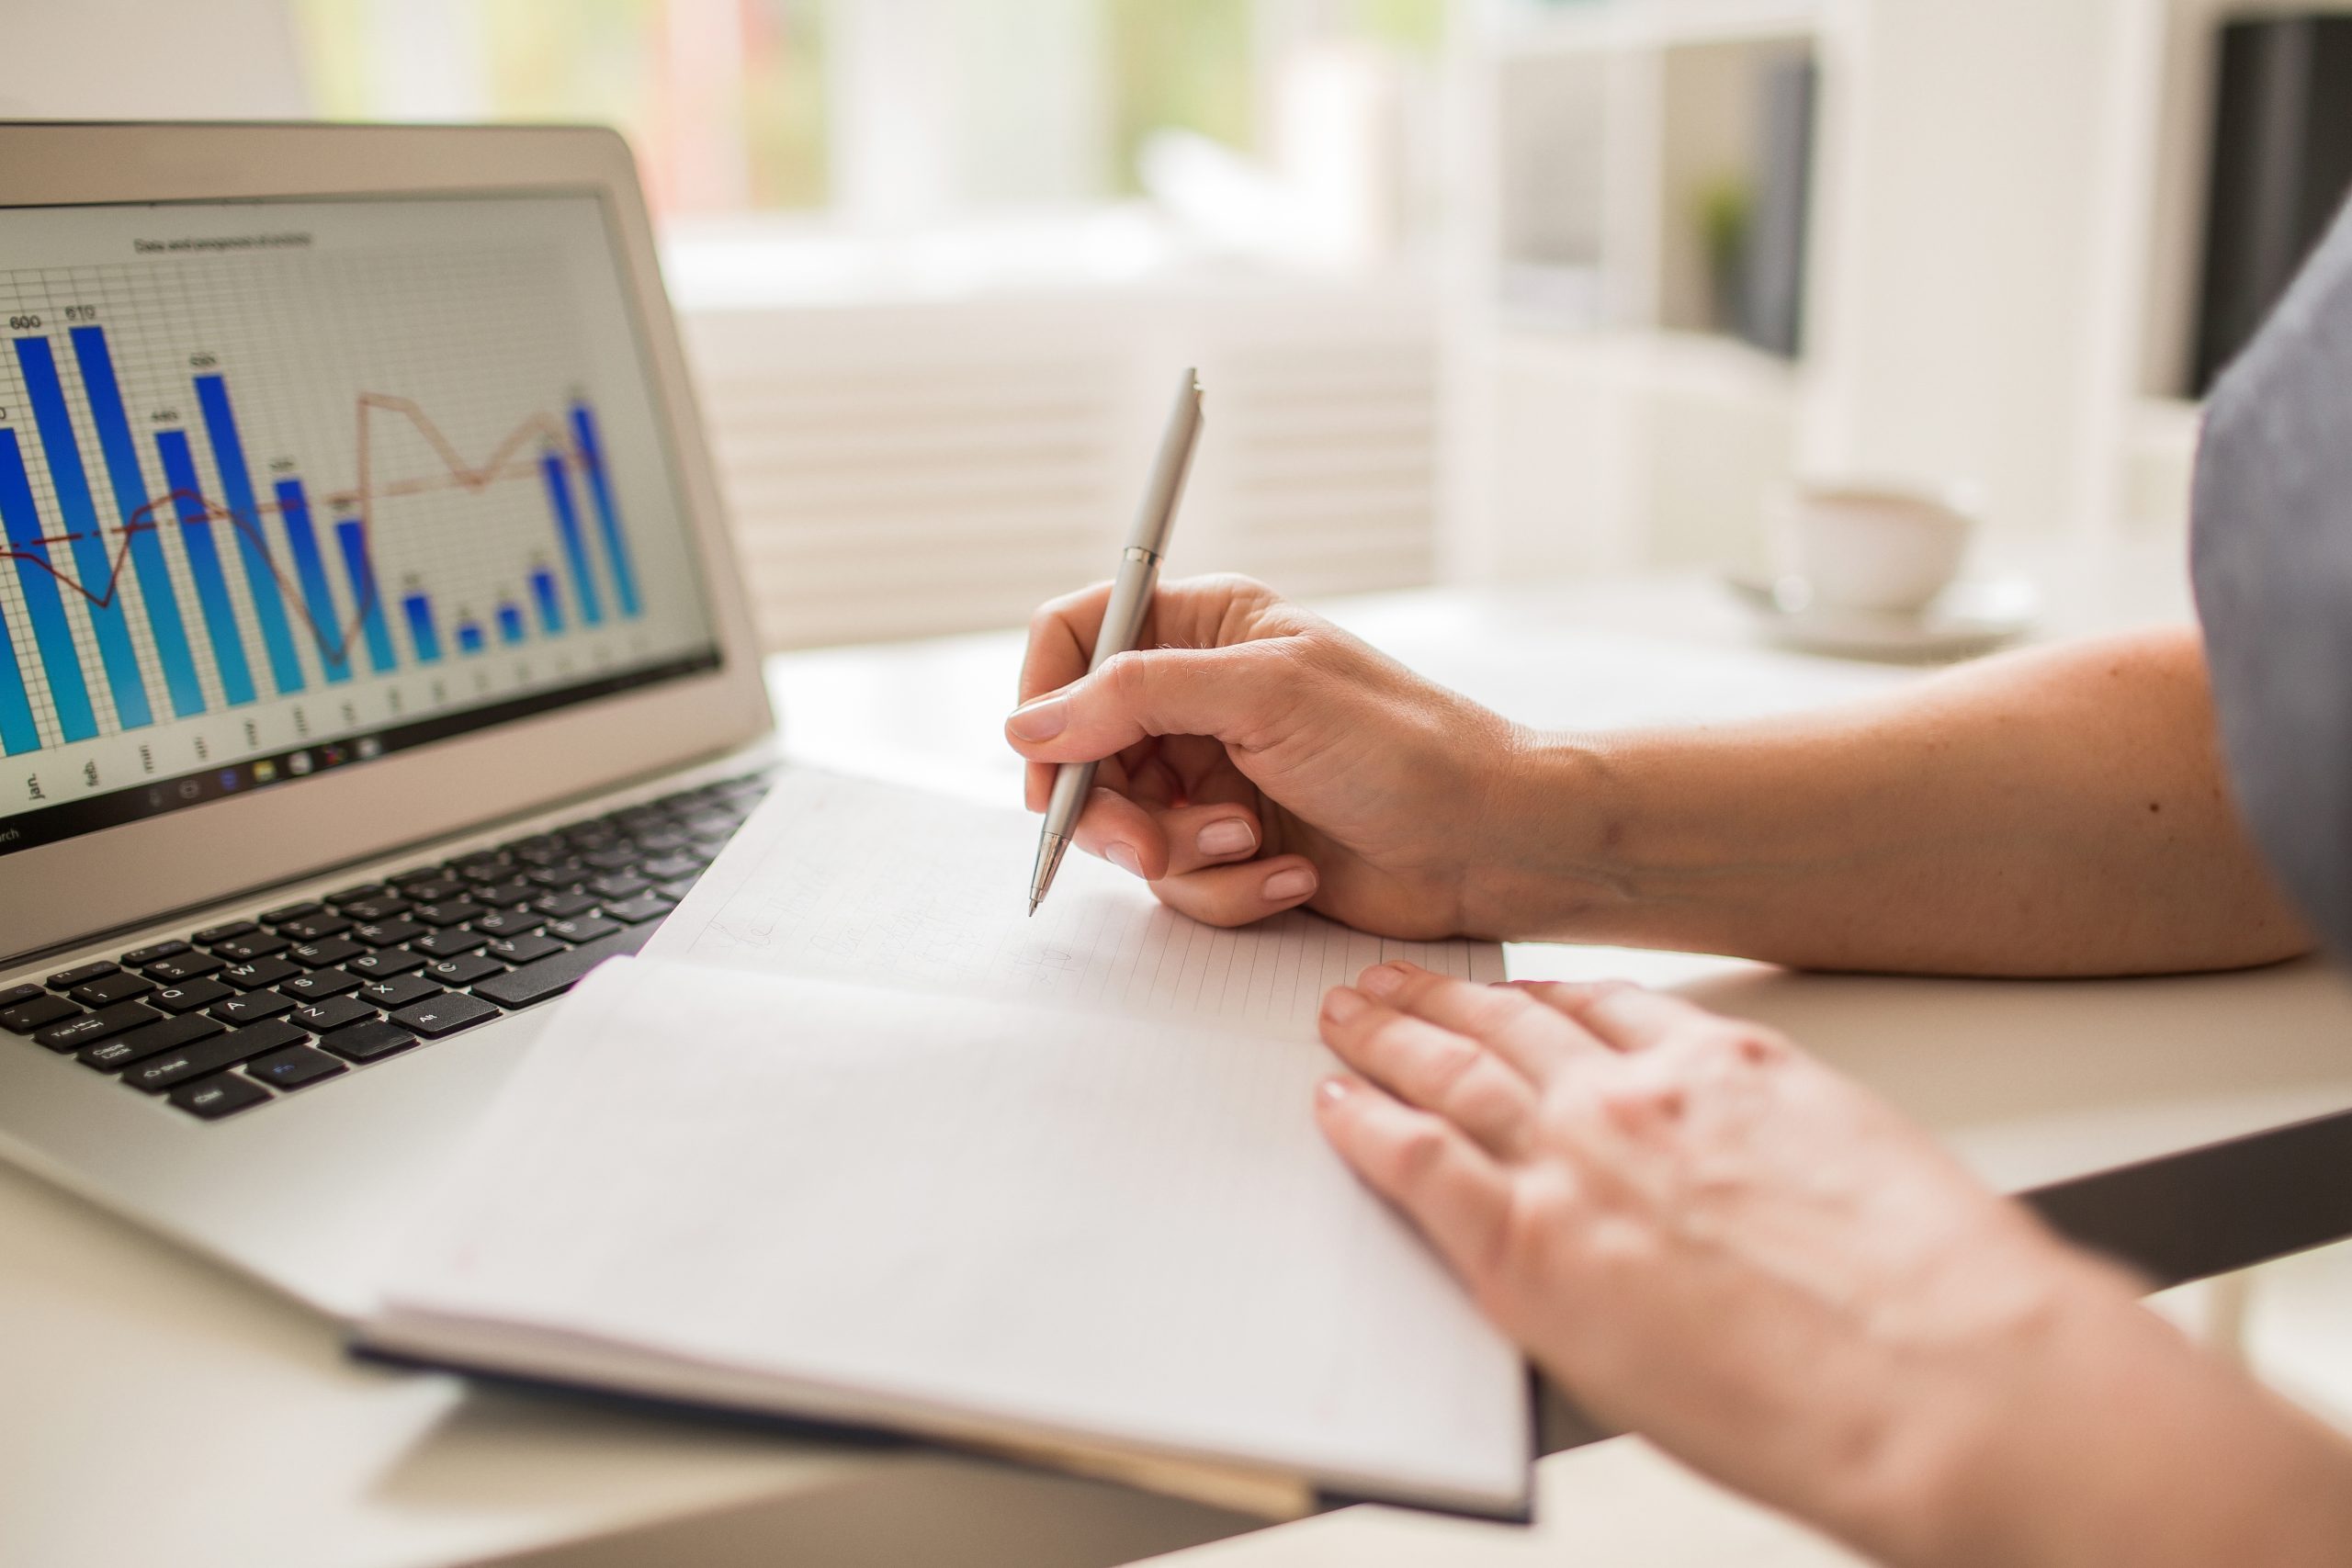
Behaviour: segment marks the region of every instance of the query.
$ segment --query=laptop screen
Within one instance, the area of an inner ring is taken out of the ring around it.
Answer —
[[[719,655],[651,375],[603,204],[590,192],[439,198],[376,197],[0,209],[0,306],[9,338],[0,378],[0,854],[303,778],[573,704],[715,668]]]

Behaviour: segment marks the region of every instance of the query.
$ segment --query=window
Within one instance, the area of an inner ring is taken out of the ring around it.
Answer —
[[[586,119],[618,125],[636,145],[656,208],[666,215],[825,209],[887,226],[930,222],[983,208],[1083,204],[1140,194],[1139,152],[1155,132],[1181,128],[1244,152],[1265,152],[1280,115],[1284,61],[1320,43],[1370,49],[1419,70],[1436,51],[1446,0],[294,0],[319,110],[331,118],[410,119]]]

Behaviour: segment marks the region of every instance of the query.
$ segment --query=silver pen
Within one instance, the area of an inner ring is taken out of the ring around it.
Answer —
[[[1165,551],[1203,421],[1201,390],[1195,368],[1185,369],[1127,545],[1123,552],[1090,664],[1090,672],[1115,655],[1132,649],[1152,602],[1158,570]],[[1060,764],[1046,810],[1030,889],[1029,912],[1033,917],[1050,886],[1070,842],[1093,782],[1097,762]]]

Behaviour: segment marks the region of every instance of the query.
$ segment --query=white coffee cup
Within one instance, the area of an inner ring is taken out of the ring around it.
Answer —
[[[1808,479],[1791,486],[1775,505],[1774,532],[1784,594],[1792,589],[1806,604],[1822,608],[1903,615],[1916,614],[1931,603],[1959,574],[1976,518],[1976,504],[1966,486],[1932,487],[1873,479]]]

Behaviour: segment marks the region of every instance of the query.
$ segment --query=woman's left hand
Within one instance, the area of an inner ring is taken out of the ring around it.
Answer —
[[[2127,1367],[2188,1352],[2170,1329],[2139,1308],[2127,1278],[2060,1243],[2023,1210],[1986,1190],[1921,1130],[1767,1029],[1631,986],[1476,985],[1392,964],[1326,996],[1321,1033],[1359,1077],[1331,1079],[1317,1100],[1324,1133],[1365,1180],[1416,1221],[1489,1315],[1598,1416],[1642,1433],[1728,1483],[1817,1522],[1876,1554],[1913,1562],[2018,1545],[1985,1506],[2024,1443],[2056,1440],[2074,1416],[2048,1406],[2088,1395],[2127,1345]]]

